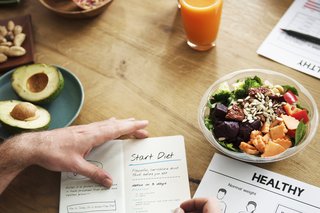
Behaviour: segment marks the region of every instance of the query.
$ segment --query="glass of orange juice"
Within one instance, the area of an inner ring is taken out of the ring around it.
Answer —
[[[218,32],[219,28],[222,10],[223,0],[179,0],[181,7],[181,12],[183,23],[187,38],[187,44],[192,48],[200,51],[204,51],[214,47]]]

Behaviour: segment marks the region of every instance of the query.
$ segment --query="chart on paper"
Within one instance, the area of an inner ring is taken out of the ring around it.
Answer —
[[[286,33],[282,29],[290,30],[302,33],[319,38],[320,38],[320,0],[295,0],[293,3],[262,44],[257,51],[258,54],[266,57],[290,67],[315,77],[320,78],[320,45],[314,42],[294,37]]]
[[[275,213],[320,213],[320,205],[319,198],[316,196],[320,194],[320,189],[316,187],[298,181],[251,165],[228,158],[216,153],[202,180],[198,189],[195,194],[195,197],[203,197],[209,196],[217,198],[221,212],[226,213],[264,212]]]

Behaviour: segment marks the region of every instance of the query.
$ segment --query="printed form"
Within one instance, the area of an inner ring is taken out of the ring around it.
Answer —
[[[296,180],[279,174],[226,157],[219,154],[215,154],[195,194],[195,197],[205,197],[209,196],[217,198],[222,213],[241,213],[252,212],[285,213],[320,213],[320,189],[316,187]]]
[[[109,189],[97,184],[85,177],[78,174],[65,172],[61,173],[60,206],[60,213],[104,213],[102,212],[111,213],[170,213],[175,209],[185,200],[190,199],[190,195],[184,142],[183,136],[172,136],[168,137],[150,138],[140,140],[121,140],[109,141],[92,151],[86,159],[90,162],[107,171],[113,177],[113,186]]]
[[[320,78],[320,45],[309,41],[294,37],[281,30],[281,29],[285,29],[294,31],[320,38],[320,0],[295,0],[287,11],[256,52],[261,55],[283,64],[292,68],[298,70],[315,77]]]

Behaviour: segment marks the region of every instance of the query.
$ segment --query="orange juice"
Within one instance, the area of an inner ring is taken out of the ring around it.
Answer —
[[[209,49],[215,45],[215,41],[218,33],[221,15],[222,9],[223,0],[180,0],[181,8],[181,13],[185,31],[187,36],[188,41],[188,45],[195,49],[200,50],[205,50]]]

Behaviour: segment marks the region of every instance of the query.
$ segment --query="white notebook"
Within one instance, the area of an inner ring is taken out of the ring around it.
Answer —
[[[147,213],[151,212],[156,213],[169,213],[180,205],[181,202],[190,198],[190,194],[185,151],[184,140],[182,136],[172,136],[168,137],[150,138],[139,140],[118,140],[110,141],[93,150],[86,159],[92,163],[104,169],[112,175],[113,179],[113,186],[109,189],[97,184],[85,177],[78,174],[63,172],[61,176],[60,205],[60,213],[85,213],[89,212],[108,213]]]

